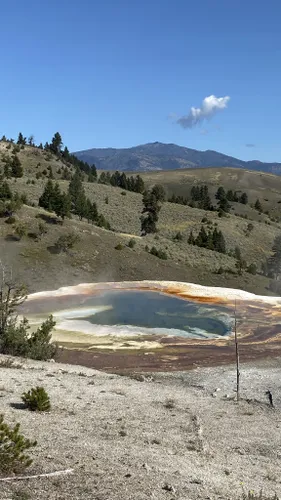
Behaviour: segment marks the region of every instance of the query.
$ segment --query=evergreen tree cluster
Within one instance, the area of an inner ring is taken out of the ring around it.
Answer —
[[[62,218],[69,217],[73,214],[77,215],[81,221],[84,217],[89,222],[91,222],[101,227],[105,227],[106,229],[110,229],[110,224],[104,217],[104,216],[98,213],[97,207],[95,202],[91,202],[86,196],[82,181],[82,173],[77,169],[69,184],[68,191],[67,193],[61,192],[58,182],[54,184],[52,180],[48,178],[44,191],[39,199],[39,206],[51,212],[55,212],[57,216]]]
[[[226,253],[226,246],[224,237],[221,231],[216,228],[212,231],[213,230],[206,231],[203,225],[201,228],[197,236],[198,237],[194,237],[192,230],[188,239],[188,243],[194,245],[205,248],[222,253]]]
[[[188,198],[184,198],[183,196],[178,195],[178,196],[173,193],[171,197],[169,198],[168,199],[169,202],[172,203],[183,205],[189,205],[189,201]]]
[[[13,194],[11,190],[7,181],[0,176],[0,217],[7,217],[12,218],[13,213],[20,209],[22,204],[27,202],[25,194],[20,195],[16,192]]]
[[[209,194],[208,187],[207,185],[203,185],[201,186],[193,186],[191,189],[191,194],[192,206],[205,210],[213,210],[213,208]]]
[[[23,147],[28,144],[29,146],[36,147],[49,152],[60,158],[61,160],[71,164],[75,167],[78,168],[87,175],[89,182],[95,182],[97,179],[97,173],[95,165],[89,165],[88,163],[78,159],[76,156],[70,153],[67,147],[63,148],[63,143],[62,138],[59,132],[55,133],[50,143],[46,142],[43,148],[42,142],[37,147],[34,141],[34,137],[32,134],[28,139],[19,131],[17,142],[15,147],[19,146]],[[0,140],[11,143],[14,143],[14,139],[7,140],[6,136],[4,134]],[[11,175],[15,177],[20,177],[23,175],[16,175],[15,176],[13,172]],[[17,165],[15,165],[14,168],[17,173]]]
[[[140,193],[144,193],[144,182],[140,175],[135,176],[128,176],[123,172],[116,171],[115,173],[111,174],[108,172],[101,172],[98,181],[101,184],[110,185],[115,187],[119,187],[125,190]]]
[[[63,193],[61,191],[58,183],[53,183],[52,179],[49,179],[46,184],[45,188],[42,194],[39,199],[39,206],[45,209],[50,212],[55,212],[57,216],[61,217],[63,219],[70,216],[71,206],[71,200],[69,194]]]
[[[6,155],[3,156],[2,160],[4,164],[4,176],[7,178],[15,177],[13,178],[19,178],[23,176],[23,169],[20,161],[18,156],[17,155],[14,151],[11,157]]]

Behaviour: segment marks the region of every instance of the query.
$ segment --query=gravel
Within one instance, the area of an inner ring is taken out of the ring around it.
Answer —
[[[47,473],[73,468],[73,473],[66,476],[30,479],[20,481],[0,482],[0,499],[97,500],[154,500],[241,499],[243,492],[263,490],[266,495],[281,494],[280,466],[281,462],[281,391],[281,376],[280,359],[241,366],[241,400],[239,404],[235,401],[235,367],[199,368],[189,372],[156,374],[135,377],[112,375],[83,367],[14,359],[9,367],[6,357],[0,355],[0,411],[10,425],[20,421],[22,431],[26,437],[38,439],[38,445],[32,452],[33,464],[25,473],[29,475]],[[49,393],[52,405],[51,411],[45,414],[33,413],[19,406],[22,392],[41,384]],[[275,408],[269,406],[265,393],[268,389],[272,391]]]

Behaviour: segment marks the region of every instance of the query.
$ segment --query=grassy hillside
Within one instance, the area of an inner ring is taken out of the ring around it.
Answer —
[[[98,210],[110,223],[113,231],[108,231],[79,220],[74,216],[62,224],[55,224],[45,211],[38,207],[38,200],[44,188],[50,167],[62,190],[67,191],[68,181],[61,179],[63,167],[72,173],[74,168],[40,149],[26,146],[18,154],[23,166],[23,177],[9,180],[12,191],[27,195],[28,205],[24,205],[16,215],[16,220],[28,226],[28,234],[19,241],[14,236],[14,225],[7,224],[5,218],[0,218],[0,249],[2,261],[13,268],[13,272],[29,285],[30,290],[41,290],[88,281],[160,279],[188,281],[209,285],[240,288],[257,293],[268,294],[269,280],[263,276],[246,273],[238,276],[235,266],[236,260],[228,254],[223,254],[188,244],[187,240],[191,230],[197,235],[204,219],[204,227],[223,231],[228,252],[238,245],[248,264],[255,263],[260,268],[261,264],[270,253],[272,242],[281,229],[280,223],[270,221],[267,215],[258,215],[257,211],[237,203],[232,212],[227,217],[219,218],[217,212],[207,212],[198,209],[166,202],[161,208],[157,235],[140,236],[140,218],[142,207],[142,195],[101,184],[84,182],[85,194],[97,204]],[[144,176],[147,186],[161,182],[169,193],[176,192],[186,195],[192,183],[205,181],[213,195],[219,185],[228,182],[227,187],[246,189],[251,199],[268,197],[273,207],[273,198],[278,199],[279,181],[281,193],[281,178],[269,175],[230,169],[221,171],[207,168],[205,177],[198,176],[204,171],[180,171],[151,173]],[[69,252],[55,253],[54,248],[58,237],[71,231],[78,235],[80,240]],[[43,217],[46,222],[47,233],[39,240],[33,238]],[[152,247],[166,251],[168,259],[164,261],[146,252]],[[241,208],[247,211],[249,221],[234,215]],[[5,143],[0,143],[0,168],[1,164],[1,153],[10,154]],[[247,226],[251,218],[254,226],[251,233],[247,236]],[[128,242],[133,237],[135,241],[135,248],[128,248]],[[174,237],[179,230],[183,239],[175,242]],[[42,177],[36,178],[37,171],[42,172]],[[119,244],[121,249],[115,249]]]
[[[281,177],[271,174],[251,171],[242,169],[228,168],[217,168],[194,169],[190,169],[170,171],[146,172],[142,174],[143,179],[148,187],[158,183],[164,185],[169,197],[174,193],[186,197],[190,196],[190,190],[193,185],[207,184],[214,202],[214,195],[220,185],[224,186],[225,190],[230,189],[243,192],[247,192],[249,199],[249,203],[254,203],[257,198],[259,198],[265,211],[269,211],[274,216],[281,216]],[[253,219],[256,215],[249,210],[249,205],[244,207],[239,204],[234,204],[235,212],[248,214]]]

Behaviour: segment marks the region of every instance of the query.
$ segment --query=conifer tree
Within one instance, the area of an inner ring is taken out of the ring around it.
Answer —
[[[272,250],[272,255],[268,258],[264,267],[266,269],[268,276],[273,278],[277,280],[281,274],[281,236],[277,236],[274,241],[273,243]]]
[[[46,184],[43,192],[39,199],[39,206],[47,210],[48,211],[53,211],[54,203],[54,187],[53,183],[51,179],[49,179]]]
[[[195,239],[192,231],[191,231],[188,239],[188,243],[192,245],[195,245]]]
[[[56,132],[53,137],[50,146],[49,144],[49,148],[55,155],[59,155],[61,153],[62,143],[62,138],[58,131]]]
[[[262,212],[262,207],[261,203],[259,199],[257,199],[255,203],[254,207],[257,211]]]
[[[20,145],[25,145],[26,143],[26,136],[25,138],[21,132],[20,132],[18,136],[17,144]]]
[[[240,197],[239,202],[246,205],[248,202],[248,197],[246,193],[244,193],[246,192],[242,193]]]
[[[220,186],[217,191],[215,197],[217,200],[221,200],[226,198],[226,194],[224,188],[221,186]]]
[[[160,211],[161,207],[159,201],[153,192],[154,191],[145,191],[143,195],[143,204],[144,206],[142,212],[146,216],[141,216],[140,221],[141,219],[141,231],[142,235],[153,233],[157,232],[156,224],[158,220],[158,215]]]
[[[23,176],[23,169],[21,165],[21,163],[17,155],[15,153],[13,156],[10,164],[11,168],[11,175],[16,178],[19,178]]]

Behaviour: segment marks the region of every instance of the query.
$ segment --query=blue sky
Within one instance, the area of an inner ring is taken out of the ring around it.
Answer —
[[[34,134],[37,142],[46,142],[58,130],[71,150],[99,147],[127,147],[153,141],[171,142],[197,149],[212,149],[244,159],[259,159],[263,161],[281,161],[280,111],[281,107],[281,0],[258,1],[254,0],[69,0],[27,1],[11,0],[1,5],[1,17],[0,134],[15,137],[20,130],[26,135]],[[211,95],[230,98],[226,107],[208,119],[190,128],[184,128],[175,121],[188,113],[192,107],[200,108],[204,98]]]

